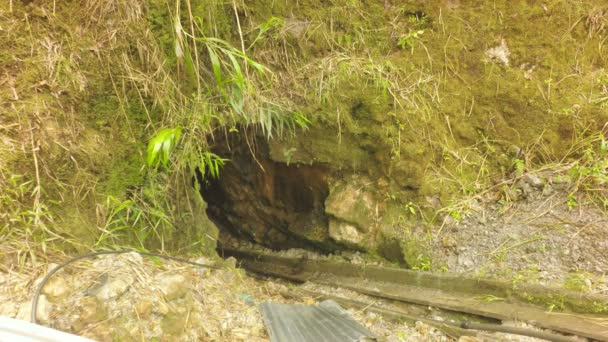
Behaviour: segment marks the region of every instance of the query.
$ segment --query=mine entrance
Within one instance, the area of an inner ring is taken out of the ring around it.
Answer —
[[[255,150],[242,141],[220,142],[214,152],[229,160],[222,170],[219,178],[201,177],[201,193],[208,206],[207,215],[220,229],[219,249],[229,241],[242,240],[260,244],[276,250],[292,248],[303,248],[321,251],[331,251],[337,249],[328,237],[328,219],[325,214],[324,203],[329,193],[326,168],[322,166],[280,163],[270,159],[267,146],[260,138],[256,143]]]

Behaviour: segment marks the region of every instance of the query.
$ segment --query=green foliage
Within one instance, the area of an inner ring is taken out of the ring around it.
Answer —
[[[570,168],[568,174],[573,184],[568,197],[567,204],[571,210],[579,204],[575,195],[577,191],[582,190],[597,204],[603,209],[608,209],[608,200],[605,195],[608,187],[608,143],[607,139],[602,132],[598,132],[580,140],[579,144],[583,156],[576,160]]]
[[[399,39],[398,44],[403,50],[409,48],[411,53],[415,52],[414,51],[414,46],[415,41],[421,39],[421,37],[424,33],[424,30],[411,30],[406,34],[402,35]]]
[[[412,266],[412,270],[427,271],[431,271],[432,269],[432,264],[430,258],[427,256],[421,254],[419,255],[418,255],[416,259],[416,263]]]
[[[263,89],[254,83],[253,77],[247,71],[251,66],[260,80],[265,84],[273,75],[269,69],[248,57],[246,54],[232,46],[228,42],[215,38],[197,38],[197,42],[202,43],[207,49],[215,81],[215,88],[209,91],[217,91],[224,102],[218,104],[218,110],[229,109],[231,113],[236,114],[235,120],[243,122],[247,125],[259,125],[264,136],[268,139],[272,139],[276,135],[281,136],[287,132],[294,132],[299,128],[307,128],[311,121],[299,111],[291,111],[280,104],[271,102],[265,99],[262,94]],[[229,108],[224,108],[226,103]]]
[[[255,45],[258,40],[262,39],[270,32],[277,31],[285,25],[285,21],[281,18],[275,17],[273,16],[266,21],[258,27],[258,33],[256,37],[250,45],[249,48]]]
[[[405,211],[409,214],[415,216],[417,212],[416,209],[415,205],[411,202],[408,202],[405,206]]]
[[[457,222],[458,222],[462,221],[463,217],[463,215],[461,211],[455,208],[449,211],[449,215]]]
[[[182,127],[177,127],[175,128],[165,128],[158,132],[149,142],[147,150],[147,165],[153,168],[157,168],[161,163],[164,167],[168,167],[169,158],[171,153],[175,147],[181,136],[182,132]]]
[[[312,122],[304,115],[300,112],[292,112],[291,115],[285,115],[286,111],[280,107],[273,107],[269,106],[268,108],[259,110],[259,125],[263,134],[267,139],[271,139],[276,136],[283,136],[287,132],[294,132],[298,129],[307,129]]]
[[[578,273],[569,273],[566,277],[564,281],[564,288],[575,291],[583,291],[588,290],[588,288],[584,274]]]
[[[570,210],[572,210],[578,206],[578,202],[574,193],[569,193],[567,197],[567,205]]]
[[[225,162],[228,161],[211,152],[206,151],[202,153],[199,165],[200,172],[204,175],[208,172],[214,178],[219,178],[220,172],[221,167],[223,167]]]
[[[162,208],[167,206],[165,205],[153,202],[160,197],[155,196],[146,200],[142,197],[137,196],[125,200],[121,200],[109,195],[106,199],[105,207],[108,211],[104,227],[101,229],[102,233],[97,239],[95,246],[97,248],[135,244],[140,248],[144,249],[148,248],[151,238],[162,244],[167,233],[173,230],[172,217]]]
[[[517,158],[513,160],[512,165],[516,177],[520,177],[524,174],[525,170],[525,164],[523,160]]]

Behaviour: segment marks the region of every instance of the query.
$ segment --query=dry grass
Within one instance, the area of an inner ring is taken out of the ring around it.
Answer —
[[[61,3],[31,4],[26,6],[19,1],[1,5],[0,28],[5,33],[0,40],[4,46],[11,46],[11,50],[0,54],[0,85],[1,110],[0,125],[0,225],[1,251],[7,264],[16,259],[16,264],[24,266],[26,259],[33,262],[51,252],[50,248],[86,249],[86,243],[72,236],[69,225],[65,226],[70,217],[56,217],[56,211],[73,211],[86,220],[80,224],[95,224],[94,220],[86,221],[87,217],[95,217],[95,212],[104,212],[98,187],[100,176],[97,171],[100,162],[110,157],[112,147],[119,143],[111,140],[109,134],[92,128],[85,115],[88,101],[100,91],[105,91],[103,84],[110,83],[120,104],[116,118],[128,126],[133,141],[142,127],[133,127],[125,109],[133,99],[131,91],[135,90],[147,111],[151,97],[170,115],[174,112],[175,100],[169,94],[179,93],[169,71],[163,66],[164,60],[151,32],[145,28],[144,2],[101,0],[87,2],[83,8]],[[103,227],[105,218],[101,218],[98,223]],[[137,47],[136,53],[130,50],[131,45]],[[149,125],[154,127],[154,123],[149,116]],[[95,226],[84,229],[90,232]]]
[[[596,36],[601,36],[605,34],[608,28],[608,8],[604,7],[605,8],[596,8],[592,10],[585,20],[585,23],[587,30],[589,38]],[[605,39],[602,40],[605,41]]]

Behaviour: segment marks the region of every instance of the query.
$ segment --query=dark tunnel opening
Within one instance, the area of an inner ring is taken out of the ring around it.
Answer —
[[[235,241],[246,241],[262,245],[275,250],[294,248],[303,248],[323,252],[330,252],[339,248],[328,237],[328,218],[325,213],[325,200],[329,194],[327,175],[328,171],[324,166],[314,165],[288,164],[274,161],[269,158],[268,147],[264,142],[258,142],[256,146],[255,158],[249,147],[243,143],[231,141],[231,144],[219,143],[214,150],[215,153],[229,160],[221,171],[219,179],[198,173],[201,195],[208,205],[207,215],[220,229],[218,250]]]

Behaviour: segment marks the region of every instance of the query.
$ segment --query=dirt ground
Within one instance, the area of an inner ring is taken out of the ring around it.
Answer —
[[[37,313],[38,323],[100,341],[269,341],[262,317],[257,306],[264,301],[291,303],[316,304],[318,299],[306,296],[296,297],[283,295],[296,287],[276,281],[253,279],[242,270],[234,267],[234,260],[221,261],[199,258],[196,262],[218,266],[220,269],[208,269],[182,264],[178,262],[147,258],[135,253],[102,256],[73,264],[56,274],[45,287],[39,302]],[[33,292],[47,270],[54,268],[54,263],[22,273],[14,271],[0,273],[0,315],[26,320],[30,318]],[[412,325],[392,321],[372,312],[348,309],[349,314],[376,335],[378,341],[452,341],[456,339],[421,322]],[[478,338],[467,337],[461,341],[489,341],[497,339],[516,341],[536,341],[530,338],[479,333]],[[305,283],[302,288],[321,290],[335,295],[354,296],[339,290],[328,288],[320,289]]]
[[[450,220],[436,236],[430,249],[431,259],[437,268],[442,267],[449,272],[466,273],[477,276],[509,279],[514,283],[534,283],[608,295],[608,284],[605,279],[608,268],[608,216],[582,196],[572,197],[565,190],[567,185],[558,182],[549,174],[529,178],[525,177],[511,189],[518,200],[508,203],[475,199],[469,202],[467,215],[459,222]]]

